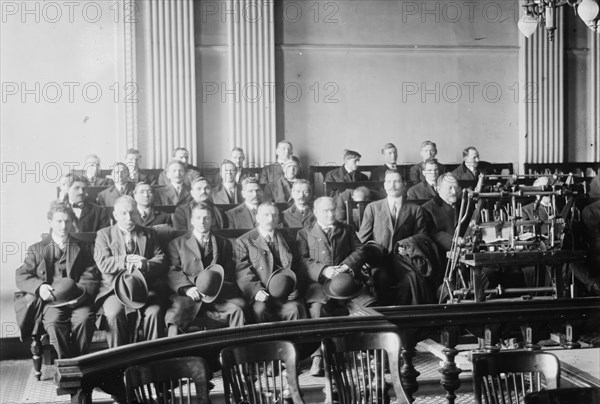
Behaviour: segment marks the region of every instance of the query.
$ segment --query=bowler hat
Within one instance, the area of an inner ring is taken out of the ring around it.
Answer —
[[[272,273],[267,282],[266,288],[268,293],[273,297],[279,299],[286,299],[293,292],[296,287],[297,278],[295,273],[289,269],[281,268]]]
[[[148,299],[149,293],[147,284],[143,274],[139,269],[135,269],[132,271],[125,269],[118,273],[115,278],[114,284],[114,288],[116,296],[121,303],[126,306],[133,309],[140,309],[145,305]]]
[[[365,257],[366,262],[373,267],[381,266],[385,253],[385,248],[381,245],[372,241],[368,241],[363,248],[363,253]]]
[[[69,305],[75,305],[81,302],[85,295],[86,290],[84,286],[77,284],[72,278],[62,278],[57,280],[52,284],[54,300],[50,305],[52,307],[61,307]]]
[[[354,278],[352,274],[343,272],[345,273],[340,273],[331,279],[327,279],[323,285],[324,293],[331,298],[345,300],[354,298],[361,292],[362,287]]]
[[[212,302],[219,296],[224,280],[224,268],[220,265],[215,264],[209,266],[198,274],[195,280],[195,283],[197,290],[203,294],[202,301],[208,303]]]

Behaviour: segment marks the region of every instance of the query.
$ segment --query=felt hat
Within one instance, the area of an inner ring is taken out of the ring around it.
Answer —
[[[221,291],[224,281],[224,268],[220,265],[215,264],[207,267],[196,276],[195,281],[196,288],[203,294],[202,301],[207,303],[211,303],[217,298]]]
[[[296,289],[297,278],[295,273],[289,269],[281,268],[272,273],[267,282],[266,288],[268,293],[273,297],[277,299],[287,299],[290,294]]]
[[[323,285],[324,293],[331,298],[345,300],[351,299],[360,294],[362,287],[354,278],[353,274],[349,273],[340,273],[331,279],[327,279]]]
[[[54,300],[50,305],[52,307],[61,307],[69,305],[77,306],[85,296],[86,290],[84,286],[77,284],[72,278],[62,278],[57,280],[52,284]]]
[[[126,269],[117,274],[114,281],[114,290],[117,297],[122,304],[133,309],[140,309],[146,304],[149,294],[147,283],[142,272],[138,269],[135,269],[131,272]]]

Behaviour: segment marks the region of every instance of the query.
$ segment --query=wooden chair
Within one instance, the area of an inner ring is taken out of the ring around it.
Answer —
[[[403,389],[400,381],[399,362],[401,345],[398,334],[391,332],[381,332],[350,335],[322,340],[322,347],[326,379],[326,386],[327,402],[336,402],[343,404],[390,403],[390,397],[387,391],[393,386],[396,396],[400,402],[410,402]],[[386,360],[388,361],[392,385],[386,379]]]
[[[226,403],[283,403],[290,400],[294,403],[304,403],[300,391],[297,372],[297,350],[293,343],[286,341],[266,341],[246,345],[224,348],[220,354],[225,392]]]
[[[208,395],[209,389],[209,377],[210,371],[207,363],[202,357],[183,357],[161,360],[145,364],[132,366],[126,369],[124,375],[127,403],[199,403],[203,404],[210,403]]]
[[[473,378],[475,399],[477,403],[495,404],[504,403],[524,403],[524,396],[528,393],[541,390],[543,388],[551,389],[560,387],[560,365],[556,356],[550,353],[544,352],[515,351],[473,354]]]

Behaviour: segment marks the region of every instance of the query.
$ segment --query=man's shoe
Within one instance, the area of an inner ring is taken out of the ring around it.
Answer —
[[[324,376],[324,372],[323,361],[322,356],[318,355],[314,356],[312,360],[312,364],[309,373],[310,375],[316,377],[322,377]]]

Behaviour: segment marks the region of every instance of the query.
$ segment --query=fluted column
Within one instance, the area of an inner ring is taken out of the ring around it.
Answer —
[[[589,31],[590,56],[589,59],[589,78],[590,128],[590,161],[600,161],[600,35],[590,30]]]
[[[230,86],[236,94],[235,101],[231,103],[231,116],[233,120],[233,144],[244,148],[250,161],[257,164],[273,161],[276,137],[275,114],[275,72],[274,49],[274,0],[228,0],[228,8],[231,14],[228,19]]]

